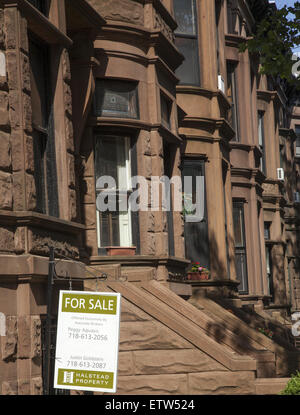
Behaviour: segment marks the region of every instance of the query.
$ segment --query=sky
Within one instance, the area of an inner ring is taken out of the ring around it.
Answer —
[[[285,5],[289,6],[293,6],[296,1],[297,0],[276,0],[276,4],[278,8],[280,8],[284,6]]]
[[[297,0],[275,0],[276,2],[277,7],[280,8],[286,5],[289,6],[293,6],[294,4]],[[300,54],[300,46],[294,49],[293,50],[297,55]]]

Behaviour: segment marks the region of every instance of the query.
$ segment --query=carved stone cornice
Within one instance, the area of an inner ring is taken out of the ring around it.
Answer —
[[[69,48],[73,43],[71,39],[56,26],[43,14],[36,8],[26,0],[2,0],[1,3],[4,7],[17,8],[22,11],[22,13],[27,20],[28,28],[33,32],[40,38],[50,44],[59,44],[67,48]]]

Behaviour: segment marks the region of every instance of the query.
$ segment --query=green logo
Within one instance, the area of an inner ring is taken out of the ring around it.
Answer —
[[[79,386],[97,388],[101,388],[112,389],[113,387],[114,373],[110,372],[104,372],[92,371],[80,370],[58,369],[58,377],[57,384],[63,386]]]
[[[116,315],[117,311],[117,297],[109,295],[89,294],[81,294],[63,293],[62,300],[62,312],[71,312],[86,313],[105,314],[109,314]]]

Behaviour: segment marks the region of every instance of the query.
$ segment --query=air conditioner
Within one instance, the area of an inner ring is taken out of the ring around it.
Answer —
[[[281,181],[284,181],[284,172],[283,168],[277,168],[277,179]]]
[[[220,75],[218,75],[218,89],[222,91],[225,95],[225,83],[223,77]]]
[[[294,192],[294,202],[296,203],[300,203],[300,192]]]

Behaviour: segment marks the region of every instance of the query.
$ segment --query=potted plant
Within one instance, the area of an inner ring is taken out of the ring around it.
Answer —
[[[199,262],[193,262],[192,265],[191,269],[188,271],[187,275],[187,279],[190,280],[209,280],[210,278],[210,271],[206,268],[201,266]]]

